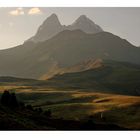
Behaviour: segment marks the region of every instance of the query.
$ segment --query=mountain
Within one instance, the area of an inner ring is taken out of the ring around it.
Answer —
[[[96,33],[103,32],[103,29],[98,25],[97,25],[91,20],[84,15],[82,15],[71,25],[67,26],[67,29],[70,30],[74,30],[78,29],[84,31],[86,33],[93,33],[91,34]]]
[[[137,64],[140,64],[140,48],[134,46],[126,40],[123,39],[111,33],[102,31],[102,28],[97,25],[87,17],[85,15],[81,15],[73,24],[67,26],[61,25],[58,18],[56,14],[52,14],[51,16],[47,18],[39,28],[35,36],[31,38],[23,44],[12,48],[0,51],[0,76],[9,76],[25,78],[46,79],[51,77],[56,74],[60,73],[75,72],[87,70],[91,68],[96,67],[97,60],[107,60],[124,61]]]
[[[59,21],[58,17],[56,16],[58,15],[52,14],[51,16],[47,18],[39,28],[37,31],[38,32],[34,35],[36,36],[31,37],[28,41],[38,42],[47,40],[54,36],[55,35],[63,30],[64,30],[63,27]]]
[[[102,28],[94,23],[94,22],[84,15],[81,15],[72,25],[64,26],[66,25],[61,25],[61,24],[56,14],[52,14],[51,16],[47,18],[39,28],[36,34],[28,40],[26,41],[39,42],[44,41],[49,39],[56,35],[58,33],[65,30],[74,30],[78,29],[83,31],[87,33],[94,33],[103,32]]]
[[[50,39],[43,42],[34,43],[32,42],[27,42],[22,45],[13,48],[0,51],[0,76],[10,76],[26,78],[41,78],[45,76],[57,74],[61,69],[68,68],[88,60],[93,59],[113,60],[118,61],[123,61],[138,64],[140,64],[140,48],[134,46],[127,41],[111,33],[107,32],[102,32],[94,34],[88,34],[80,30],[76,30],[70,31],[71,30],[66,30],[59,33]]]

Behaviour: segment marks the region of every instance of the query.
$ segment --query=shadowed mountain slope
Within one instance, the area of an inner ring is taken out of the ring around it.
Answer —
[[[119,37],[107,32],[103,32],[95,34],[88,34],[80,30],[68,31],[70,30],[66,30],[61,32],[49,40],[44,42],[38,43],[27,42],[20,46],[13,48],[5,50],[0,51],[0,76],[11,76],[27,78],[39,78],[48,73],[55,73],[60,69],[69,67],[90,59],[98,59],[96,58],[105,59],[119,61],[124,61],[133,63],[140,64],[140,48],[135,47],[127,41]]]

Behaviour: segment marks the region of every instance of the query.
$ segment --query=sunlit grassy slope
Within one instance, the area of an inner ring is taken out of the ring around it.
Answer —
[[[104,92],[117,93],[132,95],[136,95],[140,94],[139,92],[140,88],[140,66],[124,62],[108,61],[104,61],[101,67],[97,68],[98,69],[93,69],[81,72],[70,73],[66,73],[61,75],[57,75],[48,81],[48,85],[52,86],[59,89],[70,89],[70,90],[74,89],[86,91],[93,91]]]
[[[35,107],[40,107],[44,110],[46,110],[51,109],[53,113],[53,117],[78,120],[85,119],[89,118],[89,116],[93,116],[93,120],[97,122],[101,122],[101,112],[105,118],[107,123],[114,123],[116,124],[127,128],[140,129],[140,97],[138,96],[132,96],[112,94],[103,93],[95,92],[91,92],[71,91],[57,91],[53,90],[51,91],[30,92],[22,93],[17,93],[17,97],[18,99],[23,101],[27,104],[31,104]]]

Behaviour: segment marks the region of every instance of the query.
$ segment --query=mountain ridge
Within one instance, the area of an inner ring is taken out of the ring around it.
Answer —
[[[72,30],[70,31],[78,29],[83,31],[87,33],[94,33],[103,32],[103,29],[98,25],[97,25],[91,20],[86,16],[84,15],[82,15],[78,18],[70,25],[62,25],[59,20],[57,15],[53,13],[53,14],[48,17],[38,29],[35,35],[26,41],[26,42],[30,41],[35,42],[41,42],[49,39],[53,37],[60,32],[66,30]]]

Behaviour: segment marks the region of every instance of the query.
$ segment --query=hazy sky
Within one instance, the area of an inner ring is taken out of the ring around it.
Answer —
[[[137,46],[140,46],[140,8],[0,8],[0,49],[10,48],[23,43],[26,40],[35,34],[40,24],[49,16],[53,13],[56,13],[61,23],[67,25],[73,23],[75,19],[76,19],[81,15],[86,15],[91,19],[97,24],[101,26],[105,31],[108,31],[120,36],[121,37],[126,39],[133,44]]]

